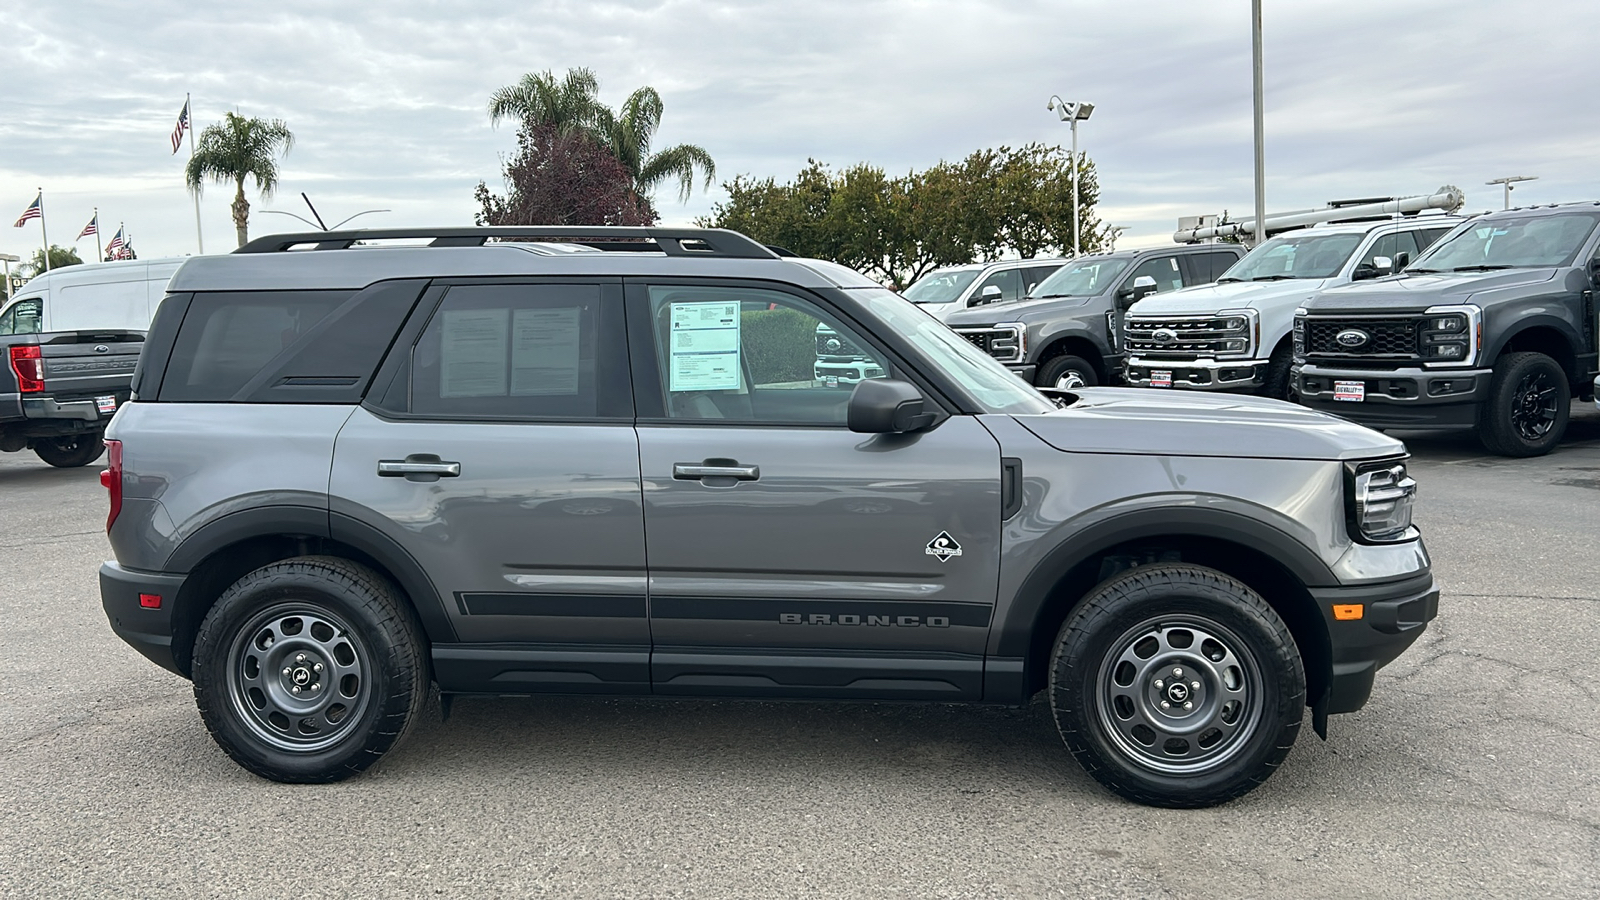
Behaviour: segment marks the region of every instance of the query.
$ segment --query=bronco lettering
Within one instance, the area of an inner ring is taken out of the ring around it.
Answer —
[[[781,624],[836,625],[845,626],[876,626],[950,628],[950,618],[940,616],[929,616],[925,620],[919,616],[900,616],[896,617],[872,615],[841,614],[836,618],[830,614],[816,613],[811,614],[781,613],[778,618]]]

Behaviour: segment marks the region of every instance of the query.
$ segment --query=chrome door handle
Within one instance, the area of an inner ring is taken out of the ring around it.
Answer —
[[[460,462],[428,461],[408,460],[380,460],[377,464],[377,475],[389,477],[400,477],[414,475],[429,475],[437,477],[459,477],[461,468]]]
[[[711,477],[722,477],[750,481],[759,479],[759,467],[752,465],[715,465],[680,463],[673,465],[674,479],[696,480]]]

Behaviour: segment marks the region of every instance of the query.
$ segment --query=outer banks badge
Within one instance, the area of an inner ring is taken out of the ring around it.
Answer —
[[[963,551],[959,544],[945,530],[926,545],[925,553],[936,557],[942,563],[947,562],[950,558],[961,556]]]

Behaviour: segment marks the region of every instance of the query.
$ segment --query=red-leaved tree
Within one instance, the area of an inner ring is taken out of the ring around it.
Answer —
[[[659,218],[651,202],[635,193],[633,174],[609,151],[582,129],[563,132],[552,124],[521,128],[518,153],[505,165],[506,196],[493,195],[481,181],[474,193],[481,209],[474,217],[479,225],[653,225]]]

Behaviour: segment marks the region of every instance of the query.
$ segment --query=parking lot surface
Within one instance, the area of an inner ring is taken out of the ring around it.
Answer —
[[[333,787],[269,784],[236,767],[205,734],[186,682],[151,665],[111,634],[99,605],[96,568],[109,554],[97,468],[53,470],[28,453],[0,454],[0,809],[0,896],[1012,897],[1087,896],[1191,897],[1594,896],[1600,892],[1600,679],[1600,415],[1578,402],[1567,441],[1549,457],[1515,461],[1487,456],[1470,437],[1406,434],[1422,490],[1417,515],[1444,589],[1439,618],[1417,645],[1381,673],[1367,709],[1334,719],[1325,744],[1306,727],[1283,769],[1254,794],[1216,810],[1172,811],[1131,806],[1098,787],[1065,752],[1041,700],[1022,710],[943,706],[735,703],[551,698],[459,700],[445,724],[435,703],[409,741],[363,777]]]

